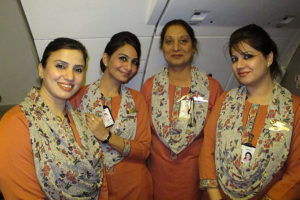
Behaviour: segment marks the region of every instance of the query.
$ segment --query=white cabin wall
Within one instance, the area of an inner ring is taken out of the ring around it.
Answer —
[[[282,80],[281,84],[288,89],[289,89],[290,92],[298,96],[300,96],[300,39],[298,42],[298,47],[295,52],[292,58],[291,57],[291,62],[290,62],[285,75]]]
[[[255,23],[263,27],[267,30],[278,45],[282,66],[288,66],[296,49],[299,38],[299,18],[300,8],[298,0],[292,0],[287,2],[270,0],[258,0],[242,2],[238,0],[228,0],[224,1],[214,0],[122,0],[86,0],[55,0],[47,1],[25,0],[2,0],[0,4],[1,22],[0,37],[1,46],[0,59],[1,68],[0,79],[0,94],[3,98],[0,105],[13,104],[19,103],[33,85],[38,85],[37,81],[38,77],[36,68],[40,57],[46,45],[56,37],[70,37],[81,41],[87,48],[90,55],[85,85],[92,82],[101,77],[99,62],[106,44],[112,35],[120,31],[130,31],[136,34],[142,43],[142,55],[141,66],[137,75],[129,82],[129,86],[139,90],[145,80],[160,70],[166,64],[159,46],[159,38],[160,32],[165,23],[173,19],[180,18],[189,22],[194,10],[200,10],[209,11],[206,19],[199,23],[192,22],[199,44],[199,51],[194,60],[194,64],[220,81],[224,89],[229,89],[238,85],[231,71],[231,64],[226,47],[231,33],[238,28],[249,23]],[[266,28],[275,27],[278,22],[285,14],[295,15],[296,19],[290,24],[281,28]],[[20,2],[26,16],[24,19],[23,13],[18,4]],[[272,3],[272,8],[264,6]]]
[[[211,73],[213,77],[219,81],[225,91],[238,86],[239,85],[232,73],[231,66],[231,62],[227,47],[230,35],[234,31],[240,27],[226,27],[204,26],[193,26],[198,43],[198,54],[194,56],[193,64],[201,69],[207,73]],[[283,29],[265,28],[269,33],[276,43],[278,47],[279,55],[285,55],[280,57],[280,63],[285,67],[288,63],[290,58],[290,54],[292,53],[291,49],[296,40],[297,32],[293,29]],[[157,29],[152,48],[151,49],[144,80],[145,81],[150,77],[159,71],[162,67],[166,65],[163,57],[162,52],[159,48],[159,42],[160,38],[159,35],[163,26],[157,27]]]
[[[151,1],[129,0],[124,1],[114,0],[107,1],[105,0],[91,0],[87,1],[77,0],[63,0],[65,1],[55,0],[49,1],[21,0],[22,4],[33,35],[35,44],[40,58],[47,44],[56,37],[68,37],[76,39],[82,42],[86,47],[88,51],[89,57],[88,67],[84,84],[88,84],[100,78],[102,74],[100,68],[100,61],[105,47],[111,36],[116,33],[122,31],[129,31],[137,35],[141,43],[142,49],[141,65],[137,74],[128,84],[129,87],[140,90],[141,85],[144,72],[146,59],[154,31],[155,24],[166,1],[164,0]],[[157,14],[151,15],[154,8]]]
[[[291,28],[284,27],[280,28],[269,28],[275,27],[280,20],[280,16],[284,16],[286,11],[290,10],[290,15],[296,15],[300,10],[299,2],[293,1],[286,3],[276,3],[272,0],[240,2],[239,0],[229,0],[225,1],[213,0],[191,0],[187,1],[175,0],[170,0],[167,4],[166,8],[158,24],[154,39],[154,44],[150,51],[150,55],[145,74],[145,80],[157,72],[165,63],[159,49],[159,36],[164,24],[173,19],[182,19],[194,24],[193,28],[198,42],[198,53],[194,58],[193,64],[207,73],[209,73],[220,82],[224,90],[230,89],[239,85],[231,71],[231,63],[227,47],[229,38],[232,32],[241,27],[251,23],[255,23],[263,27],[271,36],[277,44],[280,57],[280,62],[284,70],[288,64],[295,49],[295,43],[298,39],[299,28],[297,28],[299,21],[296,20],[292,23]],[[203,11],[207,12],[207,17],[201,21],[192,21],[191,18],[195,11]],[[272,8],[265,6],[272,4]]]

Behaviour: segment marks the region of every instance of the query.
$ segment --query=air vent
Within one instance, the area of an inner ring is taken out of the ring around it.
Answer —
[[[204,11],[194,10],[194,12],[189,21],[193,23],[201,23],[206,17],[209,12],[208,11]]]

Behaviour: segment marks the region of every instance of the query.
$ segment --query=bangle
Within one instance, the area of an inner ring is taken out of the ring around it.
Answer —
[[[101,141],[104,143],[108,143],[111,137],[112,134],[109,130],[108,135],[105,140]]]

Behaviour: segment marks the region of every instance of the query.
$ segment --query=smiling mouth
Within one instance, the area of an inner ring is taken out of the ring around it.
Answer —
[[[66,91],[71,91],[73,89],[74,85],[72,84],[68,84],[58,83],[58,86],[62,89]]]
[[[183,56],[180,54],[175,54],[171,55],[173,58],[181,58]]]
[[[241,77],[244,77],[248,75],[250,73],[248,72],[240,72],[237,74]]]
[[[127,78],[129,78],[131,75],[131,73],[124,72],[120,71],[122,75],[123,76]]]

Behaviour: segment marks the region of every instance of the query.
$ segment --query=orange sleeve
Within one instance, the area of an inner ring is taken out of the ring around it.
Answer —
[[[151,105],[152,92],[153,82],[154,76],[153,76],[147,80],[143,85],[141,91],[142,94],[144,95],[147,105]]]
[[[209,80],[209,89],[210,93],[209,102],[209,111],[208,115],[210,113],[211,109],[215,104],[218,98],[223,92],[222,86],[220,84],[217,80],[209,76],[207,76]]]
[[[41,189],[36,175],[31,146],[29,133],[28,122],[24,114],[21,110],[19,106],[15,106],[4,115],[0,122],[0,133],[1,137],[0,142],[0,189],[3,194],[5,199],[44,199],[45,197]]]
[[[293,96],[294,121],[292,141],[291,144],[289,157],[287,163],[287,168],[282,177],[276,184],[274,184],[268,192],[268,196],[275,200],[286,199],[284,200],[294,199],[298,199],[300,196],[300,97]]]
[[[98,200],[108,200],[108,190],[107,179],[105,170],[103,170],[103,178],[102,185],[100,189],[100,194],[98,198]]]
[[[209,116],[206,124],[204,130],[204,138],[202,146],[199,157],[199,168],[200,182],[200,186],[201,188],[210,187],[217,187],[216,173],[215,166],[215,161],[214,157],[216,138],[216,127],[223,101],[224,101],[227,93],[225,92],[218,98]]]
[[[146,102],[144,96],[139,92],[132,90],[131,91],[134,99],[137,112],[137,129],[135,139],[130,141],[131,147],[130,153],[127,158],[141,160],[146,160],[148,157],[150,152],[151,136],[150,124]]]

